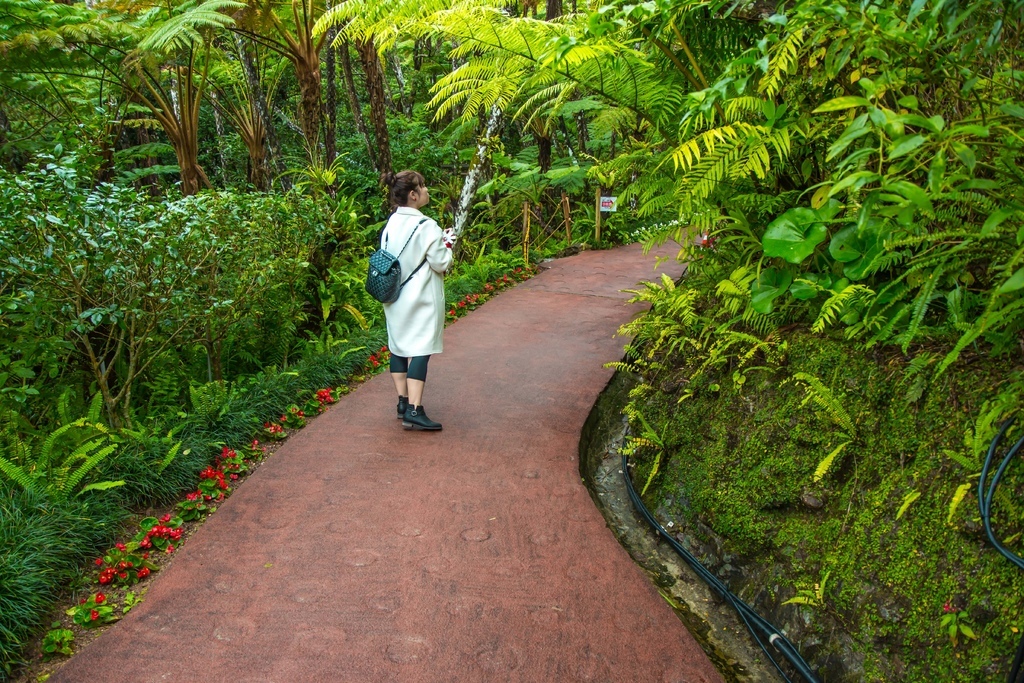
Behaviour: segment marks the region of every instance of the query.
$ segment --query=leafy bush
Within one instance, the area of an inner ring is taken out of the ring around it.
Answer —
[[[134,413],[133,395],[141,384],[167,384],[161,374],[176,369],[171,384],[199,376],[221,380],[230,364],[244,370],[283,360],[295,340],[297,325],[303,321],[310,260],[325,238],[326,226],[313,204],[297,195],[237,195],[229,192],[211,193],[175,200],[154,200],[129,188],[105,185],[90,189],[79,181],[73,160],[51,160],[16,177],[0,170],[0,210],[8,217],[0,227],[0,307],[0,334],[5,352],[0,358],[0,377],[5,395],[22,405],[42,391],[62,367],[82,373],[73,379],[95,384],[103,398],[105,414],[113,426],[131,425]],[[39,402],[53,406],[52,395]]]

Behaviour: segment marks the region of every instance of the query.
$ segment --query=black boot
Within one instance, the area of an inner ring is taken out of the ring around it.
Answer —
[[[409,404],[408,402],[408,398],[404,396],[399,396],[397,407],[397,419],[404,419]]]
[[[429,419],[424,410],[423,406],[412,406],[411,404],[405,413],[403,421],[403,427],[408,430],[441,431],[442,425]]]

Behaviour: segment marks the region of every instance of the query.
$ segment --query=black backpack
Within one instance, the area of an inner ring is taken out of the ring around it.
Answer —
[[[399,259],[420,226],[429,219],[424,217],[416,226],[397,256],[393,255],[384,248],[379,249],[372,254],[369,260],[369,265],[365,288],[372,297],[382,303],[389,304],[397,300],[404,286],[426,262],[425,258],[403,282]]]

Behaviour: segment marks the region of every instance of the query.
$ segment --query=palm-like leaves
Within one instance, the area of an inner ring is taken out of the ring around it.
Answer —
[[[192,48],[205,42],[212,31],[226,28],[234,24],[234,20],[226,12],[243,8],[246,4],[232,0],[207,0],[200,4],[188,2],[178,6],[168,18],[155,24],[151,31],[139,44],[139,50],[165,53]]]

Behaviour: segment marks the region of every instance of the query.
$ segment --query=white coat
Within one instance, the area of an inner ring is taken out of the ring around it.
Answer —
[[[420,225],[399,258],[403,280],[409,277],[421,262],[427,261],[404,286],[398,299],[393,303],[384,305],[388,334],[390,353],[404,357],[426,356],[442,352],[445,311],[443,274],[452,263],[452,251],[445,246],[441,230],[435,221],[429,218]],[[426,217],[418,210],[410,207],[398,207],[389,219],[381,235],[381,247],[393,254],[397,255],[419,222]]]

